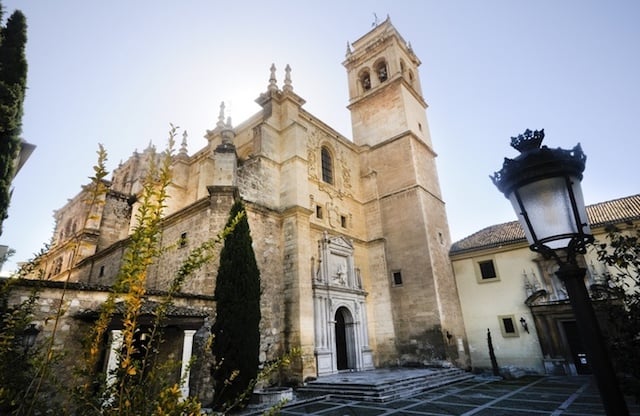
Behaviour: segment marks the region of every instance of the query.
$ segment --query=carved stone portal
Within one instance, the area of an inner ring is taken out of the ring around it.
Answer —
[[[368,343],[368,337],[366,307],[366,293],[363,289],[354,263],[352,242],[342,237],[330,237],[326,232],[319,243],[319,261],[313,272],[314,321],[315,329],[315,351],[317,362],[318,377],[344,370],[360,371],[374,368],[373,363],[372,351]]]

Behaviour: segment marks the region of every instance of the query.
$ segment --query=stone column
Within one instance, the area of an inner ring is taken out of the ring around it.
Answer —
[[[112,330],[110,333],[110,348],[108,353],[107,364],[107,386],[110,386],[115,380],[114,370],[116,370],[118,363],[118,359],[119,353],[122,349],[123,337],[122,330]]]
[[[362,332],[362,342],[363,344],[361,352],[362,356],[363,370],[368,370],[374,368],[373,359],[373,351],[369,345],[368,332],[368,320],[365,301],[364,300],[360,302],[360,308],[359,308],[361,316],[360,317]]]
[[[183,341],[182,355],[181,374],[181,389],[182,397],[185,398],[189,396],[189,380],[190,370],[189,366],[192,355],[193,345],[193,339],[196,332],[195,330],[184,330]]]
[[[366,305],[364,301],[359,302],[360,319],[362,327],[362,334],[363,348],[367,349],[369,348],[368,331],[368,322],[366,310]]]
[[[315,347],[316,351],[323,346],[322,343],[322,335],[321,330],[322,332],[321,317],[321,304],[320,306],[321,298],[315,294],[313,298],[314,304],[314,317],[315,339]]]

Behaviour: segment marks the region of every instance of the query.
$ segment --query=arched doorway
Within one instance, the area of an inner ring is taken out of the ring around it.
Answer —
[[[350,312],[346,307],[341,307],[336,311],[335,318],[335,329],[336,365],[338,371],[342,370],[355,369],[354,345],[353,320]]]

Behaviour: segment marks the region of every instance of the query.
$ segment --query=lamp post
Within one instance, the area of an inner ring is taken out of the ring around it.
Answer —
[[[524,134],[511,138],[511,146],[522,153],[514,159],[505,158],[502,169],[494,174],[491,178],[498,189],[509,199],[524,230],[532,251],[539,252],[543,257],[555,259],[559,266],[556,276],[564,283],[576,319],[576,323],[595,377],[607,415],[623,416],[629,414],[604,342],[584,281],[587,270],[578,266],[576,256],[586,252],[586,245],[594,241],[590,229],[580,183],[585,166],[586,157],[579,144],[571,150],[553,149],[541,145],[545,130],[535,131],[526,130]]]

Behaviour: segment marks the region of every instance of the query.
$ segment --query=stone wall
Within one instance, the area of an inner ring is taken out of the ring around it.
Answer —
[[[40,287],[32,321],[40,331],[36,339],[37,345],[45,352],[51,342],[55,360],[52,366],[53,373],[58,380],[64,380],[68,388],[81,381],[76,371],[81,368],[86,351],[83,342],[90,332],[95,314],[90,312],[97,312],[108,296],[108,289],[76,283],[69,283],[64,290],[62,282],[39,282]],[[194,341],[194,354],[195,360],[190,377],[190,384],[194,389],[194,393],[205,403],[211,400],[212,388],[210,369],[211,353],[203,348],[208,337],[206,326],[202,326]],[[162,357],[180,360],[182,356],[182,333],[177,326],[171,326],[165,336],[165,340],[161,348]],[[210,298],[177,297],[174,302],[176,306],[189,308],[205,313],[210,317],[214,311],[214,304]],[[11,304],[17,304],[27,299],[37,282],[29,281],[14,284],[9,300]],[[102,357],[99,361],[102,369],[106,371],[106,350],[102,350]],[[204,317],[199,318],[203,324],[211,319]],[[161,301],[161,297],[150,297],[149,300]],[[60,311],[59,319],[55,319]]]

